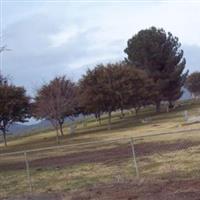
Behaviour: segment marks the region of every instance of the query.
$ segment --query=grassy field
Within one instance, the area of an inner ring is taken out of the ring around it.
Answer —
[[[187,110],[190,116],[200,115],[200,102],[189,102],[181,103],[182,106],[171,112],[167,113],[163,111],[162,113],[158,114],[155,113],[154,108],[148,108],[141,111],[137,117],[133,113],[127,112],[125,118],[121,119],[119,113],[113,113],[112,122],[112,126],[111,130],[107,130],[107,116],[103,116],[101,125],[93,118],[88,119],[87,126],[86,128],[84,123],[78,122],[75,135],[68,135],[68,128],[66,125],[64,129],[65,136],[60,140],[61,144],[70,144],[82,142],[97,141],[108,140],[113,139],[133,137],[137,137],[145,135],[150,135],[158,133],[173,132],[192,129],[200,128],[200,124],[195,124],[184,126],[184,111]],[[19,136],[14,138],[12,137],[8,138],[8,148],[4,148],[4,144],[2,142],[0,145],[0,153],[9,152],[38,148],[56,145],[56,134],[54,130],[50,130],[32,135]],[[150,121],[147,123],[142,123],[141,120],[150,117]]]
[[[125,116],[122,120],[119,113],[114,113],[112,119],[112,126],[111,130],[107,130],[107,117],[103,116],[101,125],[92,118],[88,119],[87,126],[83,123],[79,121],[75,134],[69,136],[66,126],[64,130],[65,134],[61,141],[61,146],[55,149],[51,149],[40,151],[34,151],[27,154],[30,166],[30,171],[34,193],[46,193],[68,192],[82,190],[92,185],[104,184],[123,181],[136,178],[136,170],[129,138],[134,138],[134,142],[136,157],[140,178],[177,179],[194,179],[200,177],[200,155],[200,123],[187,124],[184,120],[184,111],[187,110],[190,117],[200,115],[200,102],[181,102],[179,107],[169,113],[163,112],[156,114],[153,108],[149,108],[143,109],[137,117],[132,113],[127,111]],[[15,155],[3,156],[0,157],[0,199],[9,196],[15,196],[28,193],[29,187],[27,180],[23,153]],[[1,153],[28,150],[52,146],[56,145],[55,131],[52,130],[31,135],[21,136],[17,138],[9,137],[7,149],[0,143],[0,149]],[[146,118],[148,122],[141,122]]]

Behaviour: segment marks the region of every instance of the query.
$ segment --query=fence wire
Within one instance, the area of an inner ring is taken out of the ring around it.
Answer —
[[[183,133],[176,134],[150,135],[146,137],[122,139],[110,141],[81,143],[72,145],[65,145],[12,153],[0,154],[0,199],[8,197],[31,193],[43,193],[47,192],[51,193],[62,191],[69,191],[105,183],[122,182],[140,178],[174,179],[191,179],[200,178],[200,134]]]

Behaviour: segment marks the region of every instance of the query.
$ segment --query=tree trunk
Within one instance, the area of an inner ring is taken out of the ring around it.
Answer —
[[[124,118],[125,115],[123,111],[123,108],[119,109],[121,110],[121,118]]]
[[[135,110],[135,116],[138,116],[138,113],[140,108],[138,107],[136,107]]]
[[[62,137],[64,136],[63,129],[63,123],[59,123],[60,132]]]
[[[101,116],[99,112],[98,112],[94,114],[96,115],[95,116],[96,120],[99,124],[100,126],[101,124]]]
[[[172,110],[174,107],[174,105],[172,101],[169,101],[169,110]]]
[[[156,112],[159,113],[160,111],[160,107],[161,103],[162,102],[158,101],[156,103]]]
[[[109,111],[108,114],[108,130],[112,129],[111,128],[111,111]]]
[[[5,147],[7,147],[7,143],[6,132],[7,131],[3,130],[3,134],[4,142]]]
[[[101,118],[100,114],[98,118],[99,124],[101,127]]]

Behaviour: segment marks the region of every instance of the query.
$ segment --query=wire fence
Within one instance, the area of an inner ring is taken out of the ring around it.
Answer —
[[[50,147],[12,153],[0,154],[0,199],[10,196],[30,193],[34,193],[68,191],[87,187],[93,185],[116,182],[121,182],[139,178],[178,179],[191,179],[200,178],[200,135],[198,130],[193,132],[181,132],[174,134],[169,134],[151,135],[143,137],[131,138],[108,141],[100,141]]]

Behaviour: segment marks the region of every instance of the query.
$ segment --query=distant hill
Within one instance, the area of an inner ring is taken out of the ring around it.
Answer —
[[[22,124],[15,123],[10,126],[9,130],[9,134],[19,135],[22,134],[31,133],[40,131],[52,128],[52,126],[50,122],[46,120],[43,120],[35,124],[30,125]]]
[[[42,120],[37,123],[30,125],[25,124],[25,123],[23,124],[15,123],[10,126],[9,131],[9,135],[19,135],[23,134],[34,133],[47,130],[52,129],[53,129],[52,125],[51,124],[48,120]],[[83,115],[79,115],[79,116],[75,118],[75,122],[76,121],[83,119]],[[69,123],[72,121],[68,118],[66,118],[65,121],[65,123]]]

